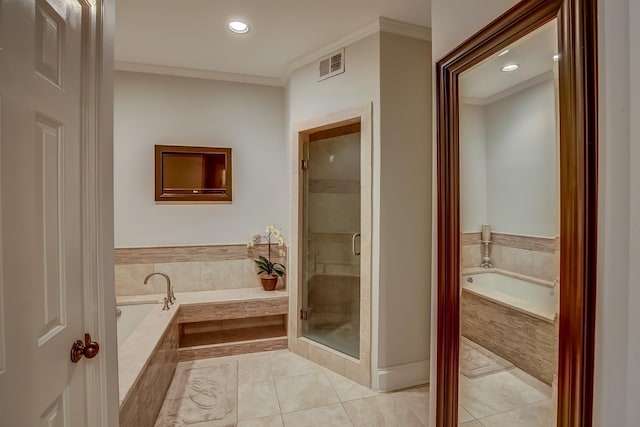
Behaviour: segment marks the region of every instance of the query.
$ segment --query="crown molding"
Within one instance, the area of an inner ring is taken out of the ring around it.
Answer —
[[[214,80],[241,83],[285,87],[292,72],[346,46],[350,45],[371,35],[381,32],[385,32],[427,41],[431,41],[431,29],[429,28],[390,19],[383,16],[347,35],[331,43],[297,58],[285,65],[283,73],[280,78],[248,75],[207,70],[140,63],[121,61],[115,61],[114,70],[124,71]]]
[[[279,78],[277,78],[239,74],[188,68],[139,63],[120,61],[115,61],[114,66],[114,70],[142,73],[176,76],[193,78],[214,80],[239,83],[275,86],[284,86]]]
[[[490,104],[542,83],[546,81],[554,79],[554,71],[549,71],[544,73],[518,84],[488,97],[483,98],[471,97],[461,97],[460,99],[463,104],[482,106]]]
[[[382,32],[386,32],[430,42],[432,39],[432,34],[430,28],[394,20],[389,18],[380,17],[379,22],[379,30]]]
[[[346,36],[335,41],[330,44],[301,56],[286,64],[282,77],[280,79],[283,85],[287,82],[292,72],[329,54],[337,50],[354,43],[380,31],[380,25],[379,20],[376,19],[375,21]]]
[[[285,85],[293,71],[311,63],[336,51],[374,34],[381,32],[391,33],[403,36],[427,41],[431,41],[431,29],[429,28],[403,22],[383,17],[381,17],[354,32],[334,42],[314,51],[308,53],[286,64],[281,80],[281,85]]]

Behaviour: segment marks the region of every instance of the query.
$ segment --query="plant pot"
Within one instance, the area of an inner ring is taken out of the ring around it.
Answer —
[[[269,275],[267,276],[262,276],[261,275],[260,280],[265,291],[271,291],[275,290],[278,281],[278,277]]]

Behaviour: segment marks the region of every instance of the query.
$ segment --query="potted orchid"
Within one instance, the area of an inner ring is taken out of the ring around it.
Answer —
[[[273,291],[276,287],[278,278],[285,275],[286,268],[283,264],[271,261],[272,249],[272,244],[277,246],[278,255],[283,258],[286,254],[285,248],[287,244],[286,240],[277,227],[270,225],[265,230],[265,235],[255,234],[247,243],[247,248],[251,249],[257,244],[266,241],[268,248],[267,257],[261,256],[254,260],[257,267],[257,272],[263,287],[267,291]]]

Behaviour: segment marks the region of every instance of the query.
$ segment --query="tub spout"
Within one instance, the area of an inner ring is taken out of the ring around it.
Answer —
[[[146,285],[151,277],[155,275],[160,275],[166,279],[167,289],[167,295],[165,299],[166,300],[165,305],[166,309],[168,309],[167,305],[173,305],[175,301],[175,295],[172,287],[171,286],[171,281],[169,277],[166,273],[160,272],[154,272],[147,275],[144,280],[144,284]]]

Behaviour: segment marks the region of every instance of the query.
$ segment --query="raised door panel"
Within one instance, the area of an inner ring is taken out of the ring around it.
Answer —
[[[82,165],[84,145],[87,136],[84,82],[89,72],[87,53],[91,37],[90,4],[76,0],[18,0],[0,3],[0,97],[2,101],[2,114],[0,118],[0,173],[2,273],[0,309],[0,343],[0,356],[0,385],[2,424],[10,426],[86,426],[85,371],[86,359],[75,365],[69,360],[71,345],[84,334],[83,303],[82,192]]]

